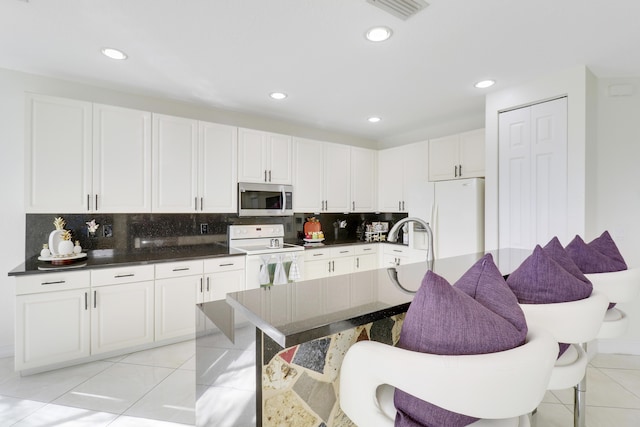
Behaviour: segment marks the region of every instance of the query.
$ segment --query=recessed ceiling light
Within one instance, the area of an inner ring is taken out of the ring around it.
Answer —
[[[496,82],[493,80],[482,80],[484,81],[477,82],[474,86],[477,88],[483,89],[486,88],[493,86]]]
[[[370,41],[375,42],[379,42],[384,41],[391,37],[393,31],[387,27],[381,26],[379,27],[374,27],[370,29],[366,32],[365,37]]]
[[[112,59],[121,60],[126,60],[128,56],[123,52],[117,49],[111,48],[103,48],[101,51],[104,55]]]
[[[371,123],[377,123],[381,121],[381,118],[379,117],[369,117],[367,120]]]
[[[287,98],[288,95],[286,93],[280,92],[273,92],[268,95],[273,99],[278,100],[282,100],[286,98]]]

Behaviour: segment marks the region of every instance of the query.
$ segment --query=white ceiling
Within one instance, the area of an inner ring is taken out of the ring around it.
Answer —
[[[0,0],[0,67],[71,80],[126,91],[171,98],[203,105],[260,115],[376,141],[388,141],[410,134],[417,134],[463,117],[481,117],[484,109],[484,95],[555,71],[584,64],[599,77],[640,77],[640,24],[640,1],[634,0],[483,0],[429,0],[430,6],[405,22],[361,0]],[[390,26],[395,34],[387,42],[374,44],[364,39],[365,30],[376,25]],[[99,49],[105,46],[122,48],[130,59],[119,62],[102,57]],[[475,81],[488,78],[497,80],[497,85],[485,91],[473,88]],[[290,94],[286,101],[274,102],[267,94],[275,89]],[[372,115],[383,117],[381,122],[372,125],[365,120]]]

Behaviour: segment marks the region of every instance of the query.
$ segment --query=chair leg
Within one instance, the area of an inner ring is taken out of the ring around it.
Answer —
[[[574,427],[586,427],[586,389],[587,375],[585,371],[585,374],[581,381],[574,388]],[[584,343],[580,345],[586,353],[588,344]]]
[[[529,417],[531,427],[536,427],[537,425],[537,413],[538,409],[536,407],[531,413]]]

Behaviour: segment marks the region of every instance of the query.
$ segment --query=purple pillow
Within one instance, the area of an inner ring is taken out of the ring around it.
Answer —
[[[568,271],[551,256],[548,252],[537,245],[532,254],[514,271],[507,277],[507,283],[516,296],[519,302],[523,304],[541,304],[573,301],[590,297],[592,290],[592,284],[587,280],[583,281]]]
[[[581,281],[588,285],[592,285],[587,277],[586,277],[570,256],[562,245],[557,237],[554,237],[543,249],[546,254],[548,255],[562,267]]]
[[[453,287],[444,279],[431,271],[427,272],[417,293],[409,307],[402,328],[398,346],[410,350],[443,355],[485,354],[510,349],[524,344],[527,332],[526,321],[514,295],[508,287],[489,254],[474,264]],[[395,425],[399,427],[434,426],[463,426],[475,421],[472,417],[448,411],[396,389],[394,399],[397,412]]]
[[[608,272],[626,270],[627,266],[615,243],[608,232],[607,230],[587,245],[580,236],[576,235],[574,239],[567,245],[566,250],[581,271],[586,274]]]

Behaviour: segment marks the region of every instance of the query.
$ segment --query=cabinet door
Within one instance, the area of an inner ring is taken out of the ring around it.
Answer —
[[[195,315],[197,296],[202,278],[202,276],[185,276],[174,278],[155,280],[155,341],[184,336],[192,336],[195,332]]]
[[[266,136],[268,145],[267,157],[268,172],[267,174],[268,182],[279,184],[292,184],[292,169],[293,147],[291,136],[268,133]]]
[[[92,288],[91,339],[91,354],[97,354],[154,342],[154,282],[150,281],[141,282]]]
[[[375,254],[359,255],[354,256],[354,271],[364,271],[376,269],[378,268],[378,255],[374,253]]]
[[[377,188],[376,184],[377,156],[377,152],[373,150],[351,147],[351,173],[350,177],[351,187],[351,212],[372,212],[376,211],[376,198]]]
[[[485,177],[485,129],[480,129],[460,134],[459,149],[459,177],[463,178],[480,177]]]
[[[176,117],[153,114],[153,212],[195,212],[197,207],[197,121]]]
[[[326,203],[326,211],[330,212],[345,213],[351,211],[350,182],[350,147],[338,144],[324,143],[324,191]]]
[[[237,212],[237,128],[229,126],[203,122],[199,122],[199,136],[198,181],[199,211],[222,213],[227,212]]]
[[[428,166],[429,180],[434,181],[454,179],[457,178],[459,163],[459,134],[433,139],[429,141]]]
[[[26,131],[25,203],[27,212],[55,212],[82,213],[90,210],[89,201],[91,191],[91,162],[92,156],[91,133],[91,121],[92,109],[90,103],[38,95],[28,95],[26,100],[27,104]]]
[[[151,113],[147,112],[104,105],[94,104],[93,112],[93,211],[112,212],[151,212]]]
[[[232,292],[237,292],[245,290],[245,272],[242,270],[234,270],[228,271],[208,274],[205,278],[205,302],[209,301],[222,300],[226,299],[226,294]]]
[[[256,182],[260,183],[267,182],[267,173],[266,154],[267,146],[265,133],[260,131],[240,128],[238,131],[238,182]]]
[[[15,369],[18,371],[90,356],[90,313],[88,309],[89,299],[89,288],[23,295],[16,296],[16,332]]]
[[[318,213],[323,209],[322,202],[324,200],[323,185],[323,176],[324,172],[323,159],[323,143],[318,141],[296,138],[294,142],[295,161],[294,162],[294,183],[295,191],[293,203],[295,212],[301,212]]]
[[[402,212],[402,200],[404,199],[403,190],[404,185],[403,180],[404,167],[403,162],[403,152],[402,147],[399,147],[378,151],[378,197],[379,211],[384,212]]]
[[[310,280],[317,279],[329,276],[331,273],[331,262],[329,259],[309,260],[305,257],[304,268],[304,280]]]
[[[353,256],[345,257],[333,258],[331,261],[332,265],[331,267],[332,271],[331,275],[341,275],[346,274],[353,273],[355,264]]]

